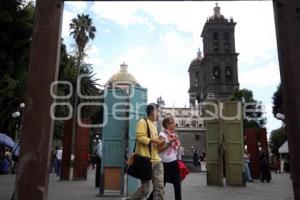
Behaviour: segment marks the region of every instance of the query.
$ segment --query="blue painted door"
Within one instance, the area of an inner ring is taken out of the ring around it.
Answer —
[[[103,144],[102,151],[101,181],[100,190],[100,194],[104,194],[105,190],[114,190],[119,191],[122,195],[124,192],[124,171],[125,149],[125,137],[127,128],[126,111],[126,91],[123,89],[114,87],[112,88],[106,88],[106,94],[104,100],[104,111],[103,116],[104,122],[102,140]]]
[[[146,116],[147,96],[147,89],[139,87],[133,86],[130,89],[129,107],[130,106],[129,112],[128,133],[128,147],[129,155],[133,152],[134,144],[135,144],[136,134],[135,129],[136,131],[136,125],[139,119],[143,118]],[[133,193],[137,188],[139,183],[138,180],[132,177],[128,176],[127,183],[127,192],[129,193]]]

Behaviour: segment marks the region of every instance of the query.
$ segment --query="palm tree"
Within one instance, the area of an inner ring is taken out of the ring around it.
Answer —
[[[81,63],[83,59],[85,54],[85,50],[86,46],[90,39],[94,39],[96,30],[95,26],[93,26],[92,19],[87,15],[81,14],[80,16],[78,13],[77,18],[73,18],[71,23],[70,24],[70,34],[74,39],[76,43],[77,50],[76,55],[77,53],[77,77],[79,76]],[[73,116],[72,137],[72,153],[76,152],[75,151],[75,141],[76,127],[76,123],[77,115],[76,117],[78,100],[77,92],[75,92],[74,97],[74,111]]]
[[[94,39],[96,30],[95,26],[93,26],[92,21],[92,19],[87,15],[81,14],[80,16],[78,13],[77,18],[73,18],[71,24],[70,22],[70,27],[71,33],[70,31],[70,36],[73,36],[77,46],[78,56],[78,62],[80,62],[83,57],[85,48],[90,39]]]
[[[62,39],[61,47],[60,60],[59,81],[66,81],[72,84],[73,88],[76,86],[77,72],[76,67],[76,58],[68,54],[66,46]],[[101,96],[101,90],[102,86],[98,82],[99,80],[94,77],[93,69],[91,65],[82,62],[80,66],[80,74],[84,74],[87,76],[81,80],[81,84],[80,89],[82,94],[86,96]],[[98,106],[88,106],[82,108],[82,114],[81,112],[83,118],[91,118],[94,123],[93,117],[101,111]],[[54,125],[53,140],[60,140],[62,137],[64,121],[56,120]],[[68,115],[69,111],[67,107],[61,106],[57,106],[55,112],[55,116],[59,117],[63,117]],[[61,84],[57,88],[57,96],[63,96],[67,95],[70,91],[69,87]],[[79,103],[83,101],[86,102],[100,102],[100,100],[90,99],[79,99]],[[69,103],[74,105],[74,98],[70,99],[58,100],[61,102]],[[98,131],[92,128],[91,131]],[[98,125],[98,121],[94,122]],[[99,120],[101,119],[95,118]],[[73,95],[74,97],[74,90]]]

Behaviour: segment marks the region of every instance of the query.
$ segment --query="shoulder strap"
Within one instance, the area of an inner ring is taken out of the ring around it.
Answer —
[[[147,133],[149,139],[150,137],[150,131],[148,123],[146,118],[143,119],[145,120],[147,127],[147,131],[148,135]],[[150,156],[151,158],[151,141],[148,145]],[[136,148],[136,144],[137,140],[136,138],[134,147],[133,152],[135,152]]]
[[[145,121],[147,125],[147,128],[148,138],[151,138],[150,133],[150,131],[148,123],[146,118],[144,118]],[[151,158],[151,143],[150,141],[148,145],[150,156]]]

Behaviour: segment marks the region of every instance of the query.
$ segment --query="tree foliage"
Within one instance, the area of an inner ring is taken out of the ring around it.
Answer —
[[[28,72],[30,48],[32,36],[34,13],[34,7],[32,3],[27,3],[23,0],[1,0],[0,3],[0,84],[0,131],[14,137],[16,122],[12,117],[12,113],[18,109],[20,103],[25,101],[24,94],[28,77]],[[59,80],[70,81],[75,88],[77,77],[77,57],[70,55],[67,51],[66,47],[62,42],[61,49]],[[80,72],[87,75],[87,77],[83,79],[81,86],[81,93],[84,95],[91,95],[98,96],[102,93],[97,82],[98,80],[94,78],[93,70],[91,65],[84,63],[80,63]],[[83,108],[83,114],[85,117],[89,117],[93,120],[101,120],[100,113],[102,109],[90,108]],[[54,134],[54,138],[60,139],[63,131],[63,121],[55,121]],[[61,96],[69,93],[70,92],[68,87],[64,85],[58,85],[57,95]],[[56,116],[67,116],[69,110],[65,107],[61,106],[56,108]],[[57,101],[73,102],[73,98],[69,99]],[[89,24],[89,20],[85,23]],[[93,35],[88,35],[93,38]],[[92,27],[91,31],[95,29]]]
[[[6,133],[14,138],[14,134],[16,123],[16,121],[12,119],[12,113],[16,111],[20,103],[24,101],[24,91],[26,86],[28,73],[29,55],[33,27],[34,7],[31,3],[26,4],[21,0],[1,0],[0,5],[0,83],[0,131]]]
[[[283,120],[276,117],[277,113],[285,114],[284,113],[283,105],[282,89],[281,82],[278,87],[277,88],[277,89],[273,95],[272,100],[273,98],[273,110],[272,110],[274,117],[280,120]]]
[[[56,101],[63,102],[73,104],[74,102],[74,98],[76,91],[75,91],[77,79],[76,58],[68,53],[66,47],[62,42],[61,47],[61,53],[60,64],[59,81],[66,81],[70,83],[74,89],[73,90],[72,98],[68,99],[58,100]],[[82,79],[80,86],[80,91],[82,95],[89,96],[101,96],[102,92],[100,88],[101,86],[98,82],[99,80],[94,78],[93,70],[90,64],[83,63],[80,67],[80,74],[87,76]],[[91,121],[96,121],[95,124],[101,120],[100,114],[102,110],[98,107],[92,106],[86,106],[88,107],[83,107],[82,112],[82,118],[88,118],[93,120]],[[61,139],[63,131],[63,125],[64,121],[55,120],[54,135],[55,140]],[[60,106],[56,108],[56,117],[64,117],[68,115],[69,111],[66,106]],[[58,87],[57,94],[60,96],[65,96],[70,93],[70,88],[66,85],[59,85]],[[90,99],[79,99],[79,102],[99,102],[102,100]]]
[[[262,102],[258,101],[253,98],[253,93],[251,90],[247,89],[240,89],[242,90],[236,89],[233,94],[231,100],[234,100],[241,101],[243,97],[245,101],[244,103],[252,103],[250,104],[245,106],[246,111],[245,114],[243,124],[244,122],[244,128],[261,128],[265,126],[266,122],[266,118],[263,113],[262,110],[263,107]],[[246,110],[254,110],[250,112]]]
[[[93,26],[92,19],[87,15],[81,14],[80,16],[78,13],[77,18],[73,18],[71,23],[70,24],[70,37],[71,35],[74,39],[76,43],[78,52],[80,53],[84,52],[86,45],[90,39],[94,39],[96,30],[95,26]]]
[[[279,153],[278,150],[281,146],[287,139],[287,136],[284,128],[282,126],[281,128],[273,130],[272,132],[271,130],[270,141],[270,146],[272,153],[278,157]]]

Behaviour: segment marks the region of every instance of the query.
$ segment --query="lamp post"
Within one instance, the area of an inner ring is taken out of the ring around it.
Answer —
[[[12,113],[12,117],[17,120],[16,126],[15,137],[15,141],[18,141],[20,136],[20,132],[22,127],[23,114],[25,106],[25,103],[22,102],[22,104],[21,102],[16,112]]]
[[[157,98],[158,110],[159,116],[158,114],[157,125],[158,132],[160,132],[162,128],[162,124],[161,126],[162,120],[162,111],[163,113],[162,109],[165,105],[165,101],[163,100],[161,96]]]

